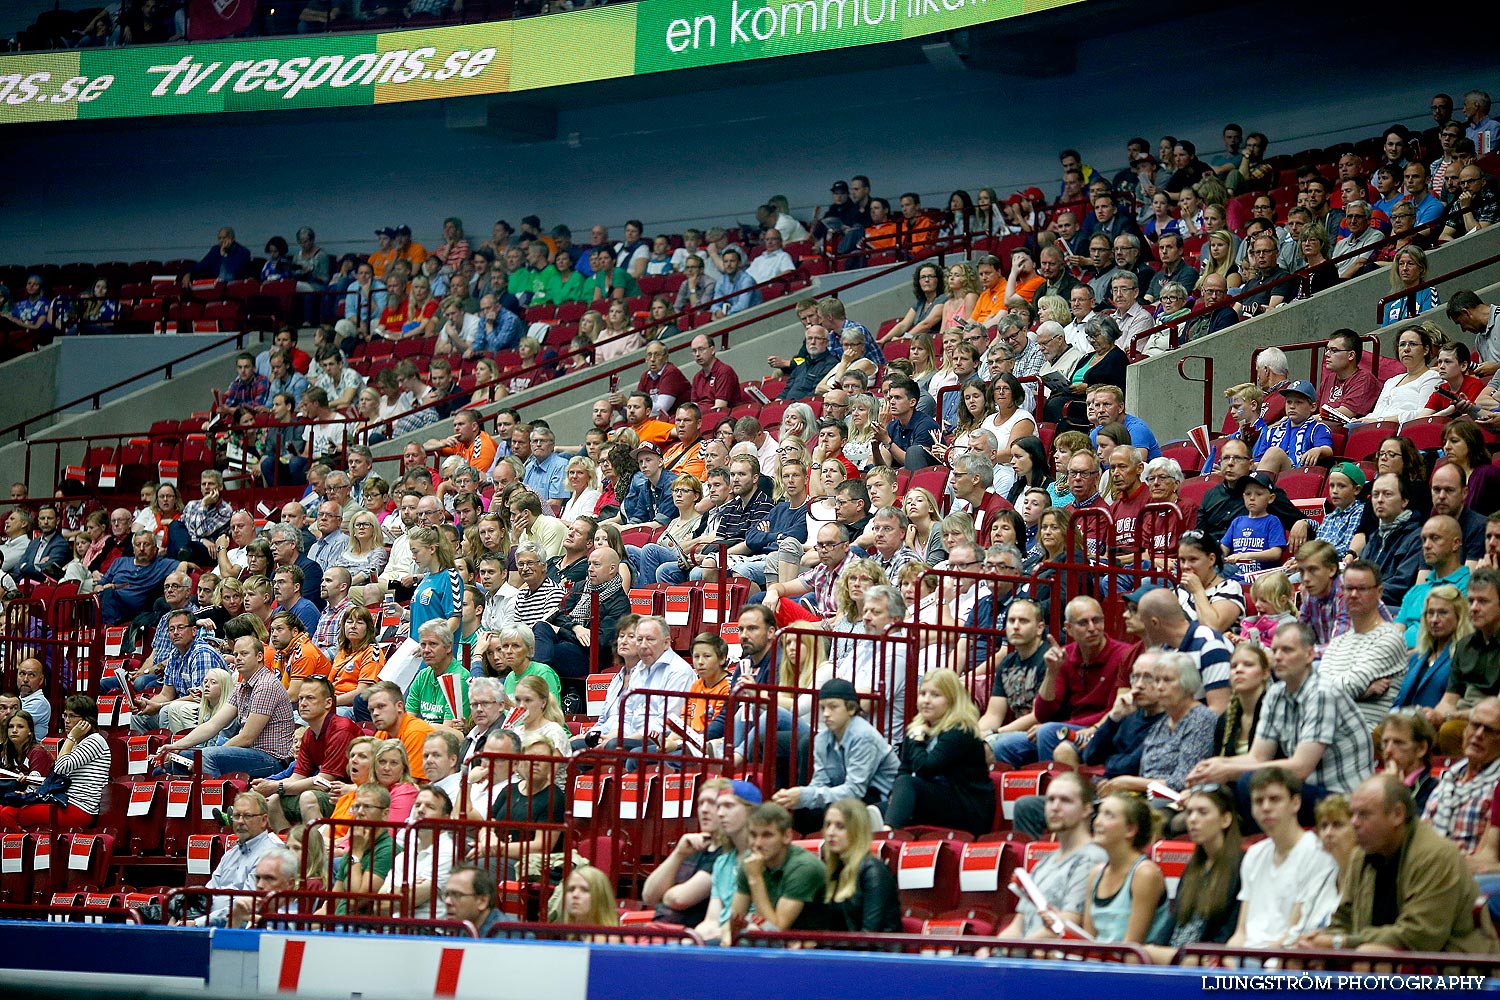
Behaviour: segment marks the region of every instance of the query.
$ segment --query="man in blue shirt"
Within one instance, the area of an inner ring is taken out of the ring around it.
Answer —
[[[714,287],[713,296],[716,300],[731,296],[727,301],[720,302],[712,308],[715,320],[747,309],[761,302],[760,292],[754,288],[755,283],[749,274],[741,269],[741,256],[738,250],[732,247],[725,250],[721,256],[723,263],[722,272]]]
[[[277,610],[290,612],[297,616],[310,634],[316,630],[320,614],[318,608],[309,600],[301,595],[301,589],[304,577],[300,567],[293,566],[279,566],[275,569],[273,583],[274,593],[277,600]]]
[[[517,347],[523,332],[523,323],[515,314],[502,308],[498,299],[493,293],[481,296],[479,308],[479,324],[471,345],[464,353],[465,359],[502,350],[512,350]]]
[[[529,435],[531,457],[525,462],[524,484],[545,499],[567,499],[570,495],[565,482],[568,460],[555,452],[555,434],[549,427],[535,427]]]
[[[184,286],[190,286],[193,279],[206,280],[233,281],[247,276],[251,272],[252,256],[248,249],[236,241],[234,229],[222,226],[218,231],[216,243],[183,280]]]
[[[626,525],[635,526],[657,523],[667,525],[676,517],[676,507],[672,500],[670,487],[676,477],[675,473],[664,471],[661,450],[654,444],[647,442],[639,447],[635,453],[640,471],[634,477],[622,505],[621,522]]]
[[[1093,426],[1089,433],[1091,442],[1097,445],[1098,428],[1112,422],[1120,422],[1130,434],[1132,446],[1146,450],[1148,461],[1162,456],[1161,449],[1150,427],[1141,418],[1125,413],[1124,394],[1122,388],[1106,385],[1091,387],[1087,396],[1087,415]]]
[[[1405,191],[1401,200],[1410,201],[1416,209],[1416,221],[1419,226],[1434,221],[1443,214],[1444,204],[1428,190],[1428,171],[1426,165],[1415,160],[1406,164],[1403,173]]]
[[[150,531],[141,530],[135,533],[132,540],[134,559],[117,558],[96,587],[103,621],[109,625],[128,622],[148,608],[162,593],[162,587],[168,575],[179,567],[179,561],[158,555],[155,537]]]
[[[1306,380],[1296,380],[1280,389],[1285,402],[1285,416],[1260,435],[1253,451],[1258,469],[1275,475],[1297,468],[1310,468],[1333,455],[1332,434],[1325,424],[1313,415],[1317,390]]]
[[[893,465],[914,471],[927,467],[942,464],[928,449],[941,441],[941,431],[937,422],[930,416],[917,410],[916,405],[921,392],[914,380],[904,377],[890,380],[884,408],[890,419],[883,428],[877,423],[877,440],[891,452]]]

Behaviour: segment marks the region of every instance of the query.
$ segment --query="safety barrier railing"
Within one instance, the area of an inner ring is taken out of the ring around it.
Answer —
[[[14,689],[15,669],[26,659],[36,659],[43,665],[49,702],[60,704],[62,698],[75,693],[97,696],[99,679],[103,668],[104,632],[97,599],[92,595],[17,598],[9,602],[0,621],[0,673]]]
[[[0,903],[0,920],[39,921],[67,923],[129,924],[140,925],[146,922],[137,908],[123,905],[93,906],[83,903],[50,903]]]
[[[1327,338],[1321,340],[1305,341],[1284,345],[1276,345],[1276,348],[1289,355],[1306,352],[1308,356],[1308,369],[1307,380],[1317,384],[1322,378],[1322,356],[1327,347]],[[1379,380],[1378,373],[1382,350],[1379,336],[1375,334],[1363,334],[1359,338],[1363,347],[1363,354],[1370,359],[1369,371]],[[1251,353],[1249,365],[1249,381],[1254,382],[1256,378],[1258,359],[1262,352],[1271,349],[1270,346],[1254,348]]]
[[[594,943],[653,945],[671,947],[703,946],[704,940],[694,929],[662,924],[597,926],[559,923],[517,922],[506,921],[494,925],[484,936],[489,939],[559,941],[583,941]]]
[[[1079,941],[1024,942],[989,936],[870,933],[779,931],[748,929],[737,940],[743,945],[762,948],[808,949],[926,955],[967,956],[986,958],[1045,958],[1065,960],[1150,965],[1152,961],[1142,946]]]
[[[264,911],[269,893],[256,890],[225,888],[209,888],[205,886],[186,886],[172,889],[165,894],[161,908],[161,921],[169,925],[191,925],[208,921],[218,900],[227,900],[226,923],[232,927],[249,927],[254,925]]]
[[[1287,275],[1235,289],[1219,304],[1211,307],[1200,302],[1184,315],[1172,320],[1159,323],[1133,336],[1126,350],[1132,362],[1142,359],[1138,346],[1157,333],[1170,330],[1170,348],[1175,349],[1183,346],[1181,335],[1194,320],[1279,286],[1296,286],[1300,280],[1314,275],[1312,266],[1306,266]],[[1425,231],[1440,233],[1444,224],[1452,217],[1452,209],[1435,219],[1402,232],[1388,235],[1376,242],[1331,258],[1330,262],[1337,266],[1361,257],[1374,255],[1404,239],[1409,239]],[[1292,302],[1289,296],[1286,305]]]
[[[1482,259],[1427,279],[1415,285],[1389,294],[1380,299],[1376,304],[1375,317],[1377,324],[1385,320],[1387,307],[1393,302],[1403,299],[1407,300],[1406,311],[1408,319],[1417,316],[1416,294],[1457,278],[1492,266],[1500,263],[1500,254],[1493,254]]]
[[[353,912],[357,908],[379,909],[395,898],[377,893],[290,890],[269,893],[257,926],[267,930],[316,931],[375,934],[392,934],[478,938],[477,929],[468,921],[401,916],[391,913]],[[306,913],[303,902],[318,901],[318,909]],[[338,912],[329,912],[340,907],[345,908]]]

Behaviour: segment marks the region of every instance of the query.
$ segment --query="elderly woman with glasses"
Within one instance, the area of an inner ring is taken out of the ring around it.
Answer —
[[[1153,324],[1172,323],[1186,316],[1190,311],[1187,289],[1180,283],[1175,281],[1167,281],[1159,288],[1159,304],[1153,316]],[[1171,340],[1174,328],[1169,326],[1157,331],[1147,338],[1140,351],[1147,356],[1156,356],[1166,353],[1172,349]]]

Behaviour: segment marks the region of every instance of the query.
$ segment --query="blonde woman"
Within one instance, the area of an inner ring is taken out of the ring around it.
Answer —
[[[1210,233],[1207,240],[1203,265],[1199,278],[1194,287],[1196,291],[1201,291],[1208,274],[1218,274],[1224,278],[1228,289],[1232,291],[1242,285],[1242,279],[1234,262],[1234,237],[1227,229],[1216,229]]]
[[[618,926],[620,922],[618,907],[609,877],[591,865],[578,865],[569,875],[564,887],[562,911],[555,923],[595,927],[604,926]],[[620,939],[618,935],[591,934],[574,936],[572,940],[582,940],[594,943],[618,943]]]
[[[879,406],[872,394],[862,393],[853,397],[849,402],[848,437],[843,449],[843,456],[863,472],[875,465],[887,465],[889,455],[876,439],[876,421],[879,415]]]
[[[597,487],[597,471],[594,461],[585,455],[578,455],[568,461],[565,473],[565,482],[570,494],[561,514],[562,521],[569,522],[582,515],[593,516],[602,494]]]
[[[900,749],[901,770],[893,785],[886,814],[887,825],[896,829],[919,824],[965,830],[979,837],[992,829],[995,807],[994,787],[990,778],[985,745],[978,735],[979,714],[956,672],[943,668],[924,675],[917,691],[917,711],[908,728]]]
[[[1036,306],[1040,322],[1054,322],[1064,327],[1073,322],[1069,301],[1058,295],[1047,295],[1042,297],[1036,302]]]
[[[1415,642],[1406,673],[1393,705],[1393,710],[1411,709],[1422,712],[1436,725],[1441,723],[1441,715],[1433,710],[1446,692],[1453,651],[1457,643],[1474,632],[1467,599],[1454,585],[1445,583],[1432,587],[1425,600],[1422,617],[1415,630]]]
[[[438,319],[438,303],[433,295],[430,280],[424,275],[420,274],[411,279],[407,310],[407,324],[416,324],[410,332],[403,333],[401,339],[425,339],[435,336]]]
[[[196,701],[189,698],[178,699],[162,708],[161,726],[173,732],[194,728],[200,720],[210,720],[234,690],[235,682],[229,670],[222,668],[212,668],[206,672],[200,686],[200,695]],[[214,743],[225,741],[229,737],[221,735]]]
[[[926,334],[919,334],[911,338],[908,357],[912,367],[911,377],[915,380],[923,393],[927,393],[930,384],[937,371],[934,363],[935,351],[932,338]]]
[[[346,770],[349,782],[336,784],[327,792],[331,796],[338,796],[326,818],[332,820],[346,820],[352,818],[352,808],[357,788],[371,780],[375,750],[381,741],[372,736],[360,736],[351,740],[346,755]],[[325,818],[322,805],[317,791],[309,788],[299,796],[299,811],[303,822],[310,827],[318,820]],[[325,841],[325,849],[345,836],[347,829],[329,825],[317,827]]]
[[[409,758],[405,747],[399,739],[387,739],[379,742],[374,748],[374,759],[372,767],[372,780],[380,784],[390,793],[391,799],[389,818],[393,824],[403,823],[410,814],[419,789],[418,785],[412,774]]]
[[[566,726],[562,711],[545,678],[537,674],[526,674],[517,680],[513,697],[516,707],[523,711],[522,718],[511,726],[525,743],[536,733],[546,739],[559,758],[570,756],[572,738]],[[560,789],[566,787],[566,767],[558,766],[555,779]]]
[[[943,304],[942,318],[939,333],[946,331],[969,319],[978,300],[981,289],[981,285],[976,266],[968,261],[949,265],[945,276],[947,300]]]
[[[871,815],[865,804],[852,796],[833,802],[826,811],[823,826],[824,854],[827,876],[824,900],[828,907],[833,931],[895,933],[902,929],[901,909],[895,876],[887,865],[872,852]]]
[[[378,578],[388,559],[388,551],[384,544],[383,531],[375,515],[365,510],[360,510],[351,518],[349,535],[350,539],[348,547],[335,561],[334,565],[349,570],[352,586],[362,586]]]
[[[937,499],[930,491],[922,487],[909,488],[902,499],[902,509],[909,521],[906,544],[922,555],[924,560],[933,563],[944,558],[946,554],[943,544],[940,524],[942,517]]]
[[[493,401],[495,388],[498,387],[500,373],[496,363],[491,357],[480,357],[475,364],[474,373],[474,382],[475,388],[471,396],[469,406],[482,405]]]
[[[628,308],[623,300],[615,300],[609,304],[603,329],[596,340],[595,359],[600,363],[615,360],[645,347],[646,341],[640,330],[633,327]]]

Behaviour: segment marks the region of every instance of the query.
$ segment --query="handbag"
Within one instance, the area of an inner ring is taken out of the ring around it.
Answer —
[[[9,791],[0,796],[0,803],[9,806],[23,806],[35,804],[53,804],[63,808],[69,805],[67,791],[71,780],[67,777],[54,772],[46,777],[40,786],[30,792]]]

